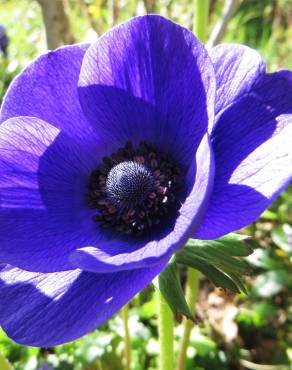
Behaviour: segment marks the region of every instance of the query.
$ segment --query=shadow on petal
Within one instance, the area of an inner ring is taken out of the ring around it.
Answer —
[[[107,147],[107,155],[109,155],[115,150],[125,145],[128,141],[132,141],[136,145],[141,141],[145,141],[156,145],[159,151],[169,156],[186,169],[188,168],[207,129],[208,118],[206,106],[201,101],[201,106],[188,107],[188,114],[186,117],[183,112],[184,102],[176,101],[177,106],[181,105],[181,109],[176,109],[176,115],[174,115],[163,106],[156,105],[134,96],[119,88],[103,85],[91,85],[84,87],[79,87],[79,91],[81,99],[82,107],[89,121],[94,126],[99,133]],[[200,119],[198,119],[198,110],[200,114]]]

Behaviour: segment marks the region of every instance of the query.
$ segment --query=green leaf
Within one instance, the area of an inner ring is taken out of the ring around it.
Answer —
[[[249,236],[233,233],[231,233],[218,239],[214,241],[216,246],[217,242],[218,243],[220,244],[220,248],[225,252],[233,256],[245,257],[253,253],[253,249],[248,245],[243,242],[250,239],[250,237]]]
[[[249,265],[241,257],[246,257],[252,253],[252,249],[242,242],[248,237],[242,235],[234,234],[230,234],[217,240],[200,240],[190,239],[185,247],[176,254],[175,259],[176,262],[195,268],[202,272],[214,285],[226,288],[234,292],[241,292],[248,293],[242,277],[245,273],[249,271]]]
[[[249,270],[249,266],[246,262],[239,258],[234,258],[227,250],[227,246],[224,251],[222,247],[222,242],[218,243],[217,241],[210,241],[190,239],[184,249],[195,249],[196,254],[204,259],[207,263],[215,265],[221,269],[226,270],[237,271],[243,274]]]
[[[244,281],[241,276],[232,271],[226,271],[226,272],[239,289],[241,291],[246,294],[248,294],[248,291]]]
[[[175,316],[178,317],[180,314],[185,316],[193,321],[195,320],[190,309],[185,299],[184,293],[181,284],[178,269],[175,263],[171,262],[158,276],[158,282],[157,287],[169,305]]]
[[[194,251],[188,250],[181,253],[176,254],[175,259],[176,262],[196,269],[202,273],[217,287],[223,287],[228,289],[234,292],[239,292],[239,290],[234,282],[224,273],[219,270],[215,267],[209,264],[204,260],[197,256],[194,256]]]
[[[190,239],[186,245],[196,244],[194,245],[207,248],[211,246],[218,248],[222,251],[226,253],[231,256],[245,257],[253,253],[253,249],[243,241],[249,240],[249,236],[232,233],[224,236],[216,240],[202,240]]]
[[[196,253],[208,262],[213,264],[219,267],[223,270],[234,270],[240,272],[238,273],[244,274],[249,268],[248,264],[244,261],[235,258],[222,251],[220,248],[213,245],[208,245],[210,246],[204,245],[205,246],[196,245],[195,247],[193,246],[190,248],[196,248]],[[185,247],[189,249],[189,246]]]

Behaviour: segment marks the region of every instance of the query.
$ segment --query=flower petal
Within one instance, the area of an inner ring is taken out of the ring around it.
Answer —
[[[83,57],[88,47],[88,43],[79,45],[67,46],[50,52],[39,57],[22,72],[12,83],[4,99],[0,115],[0,123],[14,116],[33,116],[48,122],[56,127],[66,131],[67,135],[74,135],[76,141],[79,136],[81,140],[93,134],[93,130],[87,121],[81,109],[77,92],[77,84]]]
[[[288,184],[292,178],[292,153],[291,149],[292,135],[292,71],[281,71],[276,73],[265,75],[252,86],[249,92],[244,94],[241,98],[236,97],[234,102],[224,110],[212,135],[216,168],[214,187],[207,212],[200,227],[194,236],[195,238],[210,239],[217,238],[225,234],[243,227],[253,222]]]
[[[255,82],[265,74],[266,65],[259,53],[255,50],[248,47],[248,46],[236,44],[221,44],[209,50],[209,54],[214,65],[215,69],[217,83],[216,100],[215,108],[216,122],[219,120],[220,114],[229,106],[249,92],[252,88]]]
[[[159,147],[162,151],[172,153],[175,158],[189,164],[194,155],[195,151],[206,131],[208,124],[212,125],[214,104],[215,82],[213,67],[204,46],[198,41],[190,31],[158,15],[150,15],[141,17],[137,17],[109,31],[88,49],[83,60],[79,83],[80,101],[85,114],[101,135],[116,146],[122,146],[130,140],[136,143],[142,140],[151,142]]]
[[[86,184],[90,172],[96,165],[96,149],[88,147],[81,147],[55,127],[37,118],[23,117],[9,119],[0,126],[0,260],[28,270],[47,272],[72,269],[67,256],[73,249],[92,243],[100,238],[98,230],[92,219],[92,213],[85,202]]]
[[[189,193],[179,212],[176,222],[172,229],[167,230],[161,235],[147,242],[133,243],[128,243],[124,241],[115,240],[105,243],[99,243],[95,246],[90,246],[73,251],[71,255],[71,261],[73,266],[89,271],[102,273],[106,273],[121,270],[135,269],[157,264],[164,260],[169,258],[174,251],[182,247],[195,231],[199,224],[205,211],[212,188],[214,167],[211,147],[208,138],[207,134],[203,139],[197,152],[196,160],[193,161],[193,166],[189,171],[187,178]]]
[[[2,267],[0,277],[0,293],[1,297],[0,310],[0,324],[9,337],[21,344],[35,346],[53,346],[74,340],[99,326],[107,320],[134,296],[138,292],[146,286],[166,265],[160,265],[150,268],[107,274],[98,274],[83,272],[79,270],[73,270],[64,272],[45,274],[28,272],[8,265]]]

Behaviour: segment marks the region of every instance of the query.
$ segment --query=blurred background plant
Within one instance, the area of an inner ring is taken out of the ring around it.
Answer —
[[[186,370],[214,369],[218,370],[257,369],[273,370],[292,369],[292,186],[289,187],[261,217],[258,221],[240,232],[252,236],[247,242],[255,249],[255,253],[246,258],[252,270],[247,279],[250,294],[233,295],[226,291],[216,288],[203,276],[200,282],[200,295],[196,311],[199,325],[193,329],[190,345],[187,352]],[[12,79],[37,55],[66,43],[92,41],[112,26],[135,15],[155,12],[166,16],[188,27],[193,28],[194,5],[192,0],[14,0],[0,0],[0,22],[5,28],[9,39],[8,56],[0,55],[0,103]],[[283,67],[292,69],[292,0],[211,0],[209,15],[209,46],[221,42],[236,42],[246,44],[260,51],[267,62],[269,72]],[[15,370],[119,370],[124,368],[124,333],[122,315],[117,315],[100,329],[74,342],[53,348],[31,348],[15,344],[0,330],[0,352],[9,359]],[[131,370],[156,369],[158,346],[156,320],[157,304],[154,289],[150,286],[142,292],[131,302],[129,312],[129,324],[131,339]],[[182,331],[181,325],[177,324],[175,331],[175,348],[177,351]],[[185,278],[185,271],[181,271],[183,282]]]

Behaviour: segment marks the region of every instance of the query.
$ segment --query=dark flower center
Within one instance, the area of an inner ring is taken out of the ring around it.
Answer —
[[[88,204],[92,209],[96,209],[97,213],[94,217],[94,221],[98,222],[102,227],[109,228],[116,232],[123,233],[130,235],[140,235],[148,231],[167,221],[180,207],[180,196],[181,174],[180,170],[172,160],[157,152],[156,148],[152,145],[141,142],[138,148],[134,149],[131,143],[120,149],[109,157],[104,157],[101,165],[91,174],[88,185],[89,192],[87,195]]]
[[[120,209],[135,207],[143,203],[153,189],[154,181],[154,177],[152,173],[145,165],[132,161],[128,161],[117,164],[109,171],[106,182],[106,191],[110,200]]]

